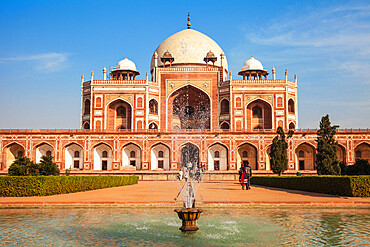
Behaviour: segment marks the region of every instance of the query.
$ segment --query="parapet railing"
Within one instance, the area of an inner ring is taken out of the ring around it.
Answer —
[[[131,129],[0,129],[0,134],[19,134],[23,133],[42,134],[100,134],[98,133],[107,134],[128,134],[132,133],[139,134],[201,134],[216,134],[214,135],[223,134],[276,134],[276,129],[264,129],[252,130],[244,129],[240,130],[228,129],[184,129],[178,130],[156,129],[133,130]],[[337,134],[370,134],[370,129],[337,129]],[[316,134],[319,129],[295,129],[294,132],[296,134]],[[286,133],[289,130],[285,130]]]

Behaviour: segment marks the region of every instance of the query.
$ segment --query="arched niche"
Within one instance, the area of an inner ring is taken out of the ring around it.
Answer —
[[[228,170],[228,151],[226,147],[220,144],[213,144],[208,150],[208,170]]]
[[[172,126],[179,125],[183,129],[210,129],[211,123],[210,125],[211,114],[210,103],[210,99],[208,95],[203,91],[192,86],[186,86],[179,89],[173,93],[169,98],[168,103],[169,109],[168,113],[169,119],[169,126],[174,127]]]
[[[86,99],[84,102],[84,115],[89,115],[90,113],[91,103],[90,99]]]
[[[369,161],[370,163],[370,144],[366,143],[361,143],[355,147],[355,158],[358,159],[365,159]]]
[[[94,163],[93,170],[112,170],[112,166],[113,154],[111,147],[106,144],[102,143],[94,147]]]
[[[4,148],[4,155],[5,165],[5,169],[8,169],[13,162],[18,158],[24,157],[25,155],[25,149],[20,144],[16,143],[12,143]]]
[[[290,114],[294,114],[295,112],[295,104],[293,99],[289,99],[288,102],[288,113]]]
[[[230,127],[229,123],[225,122],[223,122],[220,127],[222,129],[230,129]]]
[[[131,105],[127,103],[127,102],[120,99],[119,99],[112,102],[108,105],[107,112],[107,125],[108,129],[131,129],[132,127],[132,109]]]
[[[65,151],[65,169],[78,169],[82,170],[83,168],[83,150],[81,146],[74,143],[73,143],[66,146]]]
[[[153,122],[149,124],[148,128],[151,129],[158,129],[158,125],[154,122]]]
[[[83,126],[83,129],[90,129],[90,124],[87,122],[85,122]]]
[[[290,122],[289,125],[289,129],[291,130],[295,129],[295,124],[292,122]]]
[[[301,143],[303,144],[298,145],[295,151],[296,165],[296,169],[299,170],[315,170],[316,150],[312,145],[305,143]]]
[[[263,100],[259,99],[257,99],[247,105],[247,116],[248,120],[247,121],[249,130],[250,129],[272,129],[272,109],[270,104]]]
[[[42,144],[37,146],[36,149],[36,163],[39,163],[41,160],[42,156],[50,156],[55,157],[55,155],[54,150],[52,146],[46,143],[44,143]]]
[[[194,166],[196,163],[199,167],[199,148],[195,145],[191,143],[187,143],[181,147],[181,167],[189,167],[191,162],[191,166]]]
[[[151,170],[161,169],[166,170],[170,170],[170,150],[166,145],[162,144],[158,144],[154,146],[153,146],[151,150]]]
[[[241,163],[246,163],[246,161],[248,161],[250,166],[253,169],[251,170],[256,170],[258,169],[257,160],[258,162],[257,155],[257,149],[252,145],[247,143],[238,147],[237,160],[237,168],[238,170],[241,166]]]
[[[149,102],[149,113],[152,114],[158,114],[158,103],[155,99],[151,99]]]
[[[132,143],[127,145],[123,148],[122,155],[122,165],[125,166],[130,166],[131,169],[141,170],[141,151],[140,147]]]
[[[220,107],[221,105],[220,109],[221,107],[220,112],[222,114],[229,114],[229,100],[225,99],[224,98],[221,102]]]

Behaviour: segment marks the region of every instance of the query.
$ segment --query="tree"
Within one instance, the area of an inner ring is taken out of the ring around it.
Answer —
[[[287,140],[288,139],[293,135],[294,131],[292,130],[291,129],[288,133],[287,139],[284,132],[285,131],[281,128],[283,127],[278,127],[277,132],[278,135],[273,139],[273,142],[271,146],[270,156],[270,160],[271,168],[275,174],[279,174],[279,176],[286,170],[287,170],[288,159],[287,154],[288,145]]]
[[[60,171],[58,167],[53,161],[53,157],[51,156],[42,156],[41,159],[40,164],[39,162],[40,175],[59,175],[60,173]]]
[[[339,162],[337,158],[337,154],[338,144],[334,137],[336,133],[336,129],[340,126],[332,126],[329,119],[329,115],[325,115],[327,116],[322,117],[320,124],[320,128],[317,132],[317,138],[315,141],[318,143],[317,148],[316,160],[317,172],[320,175],[340,175],[340,169]]]
[[[18,157],[20,158],[16,158],[16,159],[9,168],[8,171],[8,175],[13,176],[35,176],[39,175],[39,165],[34,163],[27,157]]]

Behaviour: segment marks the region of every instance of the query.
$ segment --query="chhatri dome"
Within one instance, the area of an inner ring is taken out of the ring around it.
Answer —
[[[210,51],[214,54],[217,59],[213,65],[220,66],[222,61],[222,66],[227,70],[228,70],[227,58],[224,55],[222,60],[220,55],[224,53],[220,46],[216,42],[206,35],[200,32],[190,28],[190,22],[188,22],[188,28],[176,33],[169,37],[158,46],[152,57],[150,70],[152,70],[155,65],[154,58],[155,60],[155,52],[158,56],[158,66],[164,65],[163,64],[160,58],[167,52],[171,54],[174,60],[171,64],[188,64],[190,63],[205,64],[204,58]]]
[[[135,77],[141,74],[137,71],[135,63],[130,60],[126,58],[118,62],[116,67],[112,69],[113,70],[109,73],[112,75],[113,80],[135,80]]]
[[[126,58],[118,62],[116,67],[112,70],[126,70],[135,71],[137,72],[136,66],[134,62],[130,60]]]
[[[243,76],[243,79],[244,81],[246,77],[248,80],[253,78],[256,79],[262,79],[262,77],[264,77],[266,78],[269,73],[264,68],[261,62],[253,57],[252,55],[251,58],[244,63],[242,69],[238,74]]]
[[[264,70],[262,63],[259,60],[255,59],[252,55],[251,58],[244,63],[242,69],[242,71],[249,70]]]

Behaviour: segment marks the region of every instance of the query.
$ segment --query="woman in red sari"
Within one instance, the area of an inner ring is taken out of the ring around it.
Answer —
[[[243,191],[244,189],[245,188],[248,181],[247,174],[243,163],[242,162],[241,167],[239,171],[239,181],[241,184]]]

